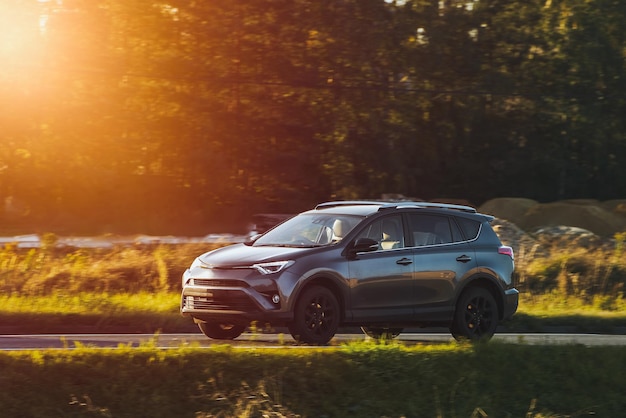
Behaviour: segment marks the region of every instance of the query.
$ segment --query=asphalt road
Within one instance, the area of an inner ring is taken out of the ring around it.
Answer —
[[[71,349],[82,346],[105,348],[113,348],[121,346],[129,346],[134,347],[144,344],[150,344],[160,348],[176,348],[187,346],[209,347],[216,344],[229,344],[236,348],[256,348],[267,347],[274,348],[281,347],[290,348],[299,347],[290,335],[280,334],[259,334],[245,333],[235,340],[231,341],[211,340],[199,333],[185,333],[183,334],[77,334],[55,335],[0,335],[0,350]],[[511,334],[501,333],[495,335],[493,340],[511,343],[535,345],[555,345],[578,344],[588,346],[626,346],[626,335],[580,334],[555,334],[543,333]],[[447,333],[404,333],[399,336],[399,340],[407,344],[415,345],[420,344],[446,344],[452,342],[453,338]],[[331,341],[330,346],[366,339],[365,335],[353,334],[339,334]]]

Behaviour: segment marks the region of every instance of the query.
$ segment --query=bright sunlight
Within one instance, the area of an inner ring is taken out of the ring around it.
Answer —
[[[0,5],[0,66],[3,70],[22,71],[26,68],[31,67],[40,59],[44,50],[44,36],[46,32],[48,19],[57,7],[61,5],[60,0],[1,0]]]

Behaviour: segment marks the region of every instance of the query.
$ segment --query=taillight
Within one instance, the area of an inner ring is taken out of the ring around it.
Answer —
[[[514,259],[514,253],[512,247],[508,246],[500,246],[498,249],[498,253],[500,254],[507,255],[513,259]]]

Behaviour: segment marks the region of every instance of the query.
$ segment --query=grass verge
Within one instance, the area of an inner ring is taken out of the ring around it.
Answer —
[[[6,417],[196,417],[423,417],[494,417],[621,416],[626,408],[626,382],[622,375],[626,361],[626,351],[619,347],[535,346],[492,343],[474,347],[463,345],[429,345],[409,348],[395,344],[381,345],[363,342],[330,349],[302,348],[287,350],[265,349],[235,349],[225,345],[206,350],[192,347],[165,350],[145,346],[135,349],[122,347],[116,350],[81,348],[69,351],[0,352],[0,412]]]
[[[179,292],[105,293],[84,292],[77,294],[57,293],[39,296],[0,295],[0,334],[100,332],[139,332],[143,333],[166,332],[196,332],[197,328],[189,318],[181,317],[179,310]],[[626,310],[621,298],[612,305],[590,304],[576,297],[562,297],[556,294],[536,296],[522,294],[518,313],[500,329],[510,332],[537,332],[548,331],[589,332],[613,334],[626,334]]]

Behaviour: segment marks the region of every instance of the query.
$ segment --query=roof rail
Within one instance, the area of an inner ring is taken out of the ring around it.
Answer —
[[[352,200],[350,201],[331,201],[318,204],[315,208],[316,210],[319,209],[335,207],[341,206],[364,205],[375,205],[379,206],[387,204],[387,202],[379,201],[372,201],[370,200],[366,201]]]
[[[314,209],[322,209],[342,206],[361,205],[366,205],[379,206],[379,210],[391,209],[401,207],[413,207],[438,208],[456,210],[471,213],[477,213],[476,209],[472,207],[464,205],[417,201],[406,201],[364,200],[352,200],[348,201],[331,201],[318,204]]]
[[[378,210],[410,206],[416,207],[433,208],[438,208],[456,210],[471,213],[477,213],[476,209],[472,207],[464,205],[451,204],[431,202],[399,201],[401,202],[387,203]]]

